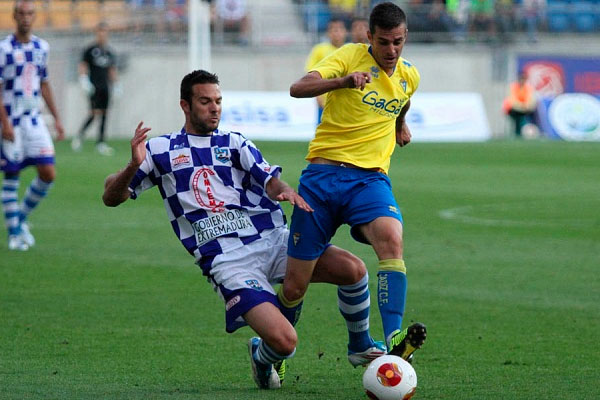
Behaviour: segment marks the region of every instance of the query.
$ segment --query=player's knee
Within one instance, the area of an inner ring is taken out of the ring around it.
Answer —
[[[277,353],[283,356],[287,356],[293,353],[296,347],[297,341],[297,335],[295,330],[290,325],[290,328],[283,330],[279,332],[271,338],[270,342],[271,343],[267,342]]]
[[[348,278],[352,283],[356,283],[360,281],[367,273],[367,269],[365,263],[359,258],[353,255],[346,261],[348,273]]]
[[[45,168],[46,169],[41,169],[39,172],[39,178],[46,183],[50,183],[54,181],[56,177],[56,173],[55,169]]]
[[[283,286],[283,294],[288,301],[292,302],[303,298],[304,294],[306,293],[307,287],[298,282],[294,282],[294,281],[290,279],[285,279]]]

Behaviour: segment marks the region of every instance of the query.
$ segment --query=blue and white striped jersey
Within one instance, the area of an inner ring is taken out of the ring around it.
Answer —
[[[40,112],[41,82],[48,80],[47,67],[49,44],[44,40],[32,34],[29,43],[19,43],[12,33],[0,42],[0,81],[2,88],[3,104],[14,126],[18,126],[21,118],[29,115],[34,122]]]
[[[190,254],[194,255],[198,263],[207,275],[210,263],[200,262],[203,257],[210,258],[259,239],[262,233],[268,233],[271,229],[286,225],[285,216],[278,202],[270,199],[265,192],[266,183],[273,177],[280,177],[281,167],[269,164],[252,142],[239,133],[215,130],[212,135],[201,136],[188,134],[183,130],[151,139],[146,144],[147,154],[130,185],[131,198],[135,199],[140,193],[156,185],[159,189],[174,232]]]

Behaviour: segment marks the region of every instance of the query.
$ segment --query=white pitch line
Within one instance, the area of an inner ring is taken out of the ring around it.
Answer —
[[[463,206],[449,209],[440,210],[438,214],[442,219],[455,221],[468,224],[488,226],[511,227],[531,227],[535,226],[548,227],[585,227],[590,226],[592,222],[587,220],[575,220],[571,219],[555,221],[547,221],[518,220],[514,220],[503,218],[487,218],[468,215],[475,211],[476,207],[472,206]],[[505,208],[509,203],[497,203],[493,204],[486,204],[478,206],[478,208],[483,208],[492,209],[496,207],[501,207]]]

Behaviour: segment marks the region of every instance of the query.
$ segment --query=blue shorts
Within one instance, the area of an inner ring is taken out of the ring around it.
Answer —
[[[303,211],[295,207],[293,212],[288,243],[288,255],[301,260],[314,260],[322,254],[339,226],[346,224],[350,225],[353,238],[362,243],[368,243],[357,227],[363,224],[368,223],[379,217],[385,216],[395,218],[402,222],[402,215],[393,194],[389,177],[379,172],[339,166],[318,164],[309,164],[300,177],[298,192],[315,211],[311,213]]]

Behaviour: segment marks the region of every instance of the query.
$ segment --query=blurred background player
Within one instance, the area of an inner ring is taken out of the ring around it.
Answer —
[[[58,141],[64,139],[64,130],[57,111],[48,79],[47,65],[49,46],[47,42],[32,34],[32,26],[35,19],[35,2],[28,0],[17,0],[14,7],[13,16],[16,23],[16,31],[0,42],[0,104],[0,115],[2,138],[0,166],[4,174],[1,196],[6,225],[8,230],[8,249],[24,251],[35,244],[35,237],[31,234],[27,219],[29,214],[47,194],[55,178],[54,155],[54,146],[41,114],[40,107],[40,95],[44,100],[48,109],[54,118]],[[28,165],[36,165],[38,173],[27,189],[20,205],[18,202],[19,172]]]
[[[533,123],[533,116],[537,108],[537,100],[535,90],[533,86],[527,82],[527,73],[521,72],[517,81],[510,84],[509,89],[509,93],[503,103],[503,111],[513,120],[514,133],[516,137],[520,137],[524,126]]]
[[[107,145],[105,139],[105,132],[107,113],[110,102],[111,90],[117,79],[116,59],[114,54],[108,45],[108,27],[106,23],[102,22],[97,25],[95,43],[84,50],[79,67],[79,77],[80,85],[90,98],[90,110],[77,135],[72,139],[72,149],[80,152],[87,129],[96,117],[100,117],[96,147],[97,151],[103,155],[109,156],[114,153],[114,149]]]
[[[200,70],[186,75],[182,81],[180,105],[185,115],[185,125],[181,130],[146,141],[149,129],[139,124],[131,141],[132,159],[123,170],[109,176],[106,180],[103,201],[108,206],[117,206],[130,198],[134,199],[144,191],[156,185],[160,188],[169,215],[173,216],[171,223],[178,238],[196,261],[226,304],[226,330],[230,333],[247,324],[260,336],[250,339],[249,346],[254,379],[261,389],[275,389],[280,387],[285,373],[285,360],[294,354],[297,338],[294,326],[297,309],[283,315],[272,285],[281,282],[285,274],[288,231],[285,222],[285,217],[278,201],[289,201],[307,212],[312,210],[289,185],[279,179],[281,167],[269,164],[254,145],[242,135],[217,129],[221,114],[221,95],[217,75]],[[312,282],[327,282],[351,288],[367,276],[364,263],[352,254],[334,246],[329,246],[320,259],[311,278]],[[361,298],[361,293],[350,292],[352,299]]]
[[[367,33],[369,29],[368,26],[368,20],[365,18],[359,18],[361,17],[353,19],[351,24],[350,35],[352,43],[363,43],[368,44],[368,38]]]
[[[305,67],[305,71],[311,71],[314,66],[327,56],[345,44],[347,34],[347,30],[344,21],[341,19],[332,19],[328,22],[327,29],[327,33],[328,41],[316,44],[312,49],[307,59]],[[326,96],[325,94],[316,98],[318,106],[318,122],[320,123]]]
[[[378,303],[389,353],[408,360],[416,349],[422,346],[426,337],[426,327],[417,322],[402,331],[407,289],[406,269],[403,257],[403,222],[400,209],[394,197],[387,172],[395,145],[405,146],[410,142],[411,134],[405,120],[411,97],[419,85],[420,75],[413,65],[400,57],[407,37],[407,25],[405,13],[390,1],[378,4],[371,12],[368,36],[370,44],[348,44],[326,58],[290,87],[291,97],[313,97],[327,93],[322,122],[316,129],[315,138],[309,143],[308,167],[302,171],[298,192],[315,211],[309,214],[295,206],[292,218],[288,248],[289,261],[280,298],[283,305],[300,303],[306,292],[315,263],[341,224],[349,224],[354,239],[372,246],[378,258]],[[349,344],[349,354],[357,350],[351,346],[366,345],[370,338],[364,336]]]

